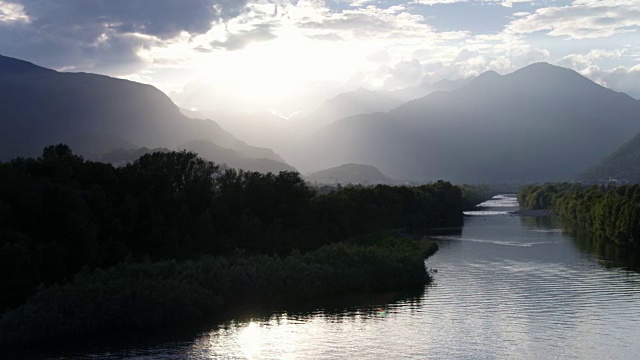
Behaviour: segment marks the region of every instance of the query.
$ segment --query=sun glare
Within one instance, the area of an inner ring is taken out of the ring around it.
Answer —
[[[245,328],[238,333],[238,343],[243,353],[247,358],[251,359],[256,357],[260,355],[262,348],[262,336],[260,326],[254,322],[250,322]]]

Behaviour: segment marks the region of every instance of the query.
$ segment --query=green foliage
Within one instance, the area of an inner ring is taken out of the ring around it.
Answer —
[[[130,165],[117,168],[109,164],[87,161],[73,154],[65,144],[46,148],[39,159],[16,159],[0,165],[0,309],[20,304],[40,286],[68,282],[83,269],[111,268],[127,259],[135,261],[186,260],[208,255],[218,256],[230,254],[239,248],[251,254],[286,255],[297,249],[303,253],[356,236],[383,230],[401,228],[417,233],[433,227],[462,225],[462,196],[459,188],[443,181],[418,187],[346,187],[324,194],[318,194],[306,184],[297,172],[264,173],[224,170],[190,152],[158,152],[144,155]]]
[[[249,255],[243,252],[237,252],[225,257],[206,256],[196,261],[165,260],[156,262],[123,263],[106,270],[84,271],[76,275],[71,282],[42,289],[23,306],[0,317],[0,345],[22,345],[38,342],[48,342],[93,335],[97,333],[122,329],[148,328],[199,319],[203,317],[221,316],[231,308],[257,303],[274,303],[289,299],[308,299],[323,295],[365,291],[374,291],[422,287],[429,279],[423,260],[438,249],[435,243],[399,238],[376,238],[370,237],[357,243],[338,243],[325,246],[303,255],[297,251],[286,257],[263,255]]]
[[[464,185],[460,186],[462,193],[462,202],[464,210],[472,210],[479,204],[490,199],[499,193],[492,189],[486,185]]]
[[[640,249],[640,185],[630,185],[606,188],[602,186],[593,186],[588,188],[574,184],[549,184],[542,186],[531,186],[524,188],[518,195],[521,206],[534,209],[548,208],[561,217],[564,223],[572,228],[586,230],[597,240],[616,244],[620,246]]]

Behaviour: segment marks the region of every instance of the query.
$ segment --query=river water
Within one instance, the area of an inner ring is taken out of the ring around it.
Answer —
[[[564,235],[555,221],[547,217],[529,218],[509,214],[518,208],[513,196],[498,196],[477,211],[468,213],[463,228],[455,235],[437,236],[441,249],[426,263],[434,272],[435,283],[425,288],[423,293],[412,296],[376,296],[352,306],[319,307],[309,312],[280,312],[237,320],[177,339],[111,348],[100,348],[79,354],[74,358],[187,359],[536,359],[640,359],[640,274],[626,262],[617,263],[620,254],[611,255],[600,246]]]

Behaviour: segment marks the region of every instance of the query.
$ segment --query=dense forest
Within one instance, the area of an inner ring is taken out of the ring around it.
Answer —
[[[566,184],[548,184],[540,186],[529,186],[522,189],[518,195],[520,205],[525,208],[534,209],[548,208],[561,217],[564,224],[575,229],[585,230],[596,239],[621,246],[640,249],[640,185],[628,185],[617,187],[608,187],[600,186],[584,187],[578,184]]]
[[[282,172],[277,175],[223,169],[191,152],[158,152],[146,155],[123,167],[83,160],[64,145],[48,146],[38,159],[18,158],[0,165],[0,299],[3,309],[10,309],[30,301],[14,310],[6,312],[0,321],[0,334],[16,333],[16,324],[26,324],[34,314],[49,313],[65,327],[85,314],[96,314],[125,309],[129,301],[141,306],[147,301],[165,301],[173,305],[154,312],[169,322],[183,318],[182,312],[192,308],[196,314],[220,307],[214,304],[180,304],[191,301],[187,293],[198,303],[199,294],[226,304],[253,291],[261,297],[271,298],[287,289],[293,294],[313,295],[337,291],[394,287],[424,282],[426,274],[422,260],[435,249],[416,248],[400,239],[360,242],[352,239],[391,228],[420,234],[430,228],[462,225],[462,190],[444,181],[416,187],[342,187],[325,194],[319,194],[305,183],[297,172]],[[106,309],[90,300],[97,296],[106,299],[116,295],[120,305]],[[56,333],[85,333],[97,320],[88,315],[89,322]],[[278,287],[263,277],[265,273],[279,280]],[[153,321],[139,320],[138,324],[165,323],[157,319]],[[107,324],[127,326],[133,319]],[[43,319],[33,329],[50,326]],[[146,277],[153,285],[136,282]],[[241,286],[248,283],[259,289]],[[135,284],[126,291],[125,284]],[[209,269],[201,274],[200,267]]]

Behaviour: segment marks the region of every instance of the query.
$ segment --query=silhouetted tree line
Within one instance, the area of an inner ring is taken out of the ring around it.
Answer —
[[[263,174],[230,169],[224,170],[190,152],[158,152],[145,155],[123,168],[86,160],[73,154],[65,144],[45,148],[40,159],[18,158],[0,165],[0,301],[4,307],[21,304],[38,286],[68,281],[83,269],[109,268],[125,261],[129,262],[196,259],[204,255],[228,255],[241,248],[249,254],[288,255],[294,250],[306,252],[359,235],[392,228],[422,231],[432,227],[461,225],[461,189],[444,182],[416,187],[348,187],[321,195],[305,184],[298,173]]]
[[[458,187],[460,187],[462,192],[462,202],[464,210],[471,210],[481,203],[490,199],[501,192],[494,190],[490,186],[486,185],[462,185]]]
[[[571,228],[585,230],[597,240],[612,243],[621,246],[640,249],[640,185],[628,185],[617,187],[592,186],[587,188],[577,184],[548,184],[541,186],[530,186],[523,188],[519,194],[520,206],[533,209],[548,208],[561,217],[562,221]]]
[[[0,317],[0,345],[14,346],[65,341],[117,330],[146,329],[186,322],[200,322],[204,319],[223,318],[231,309],[258,304],[280,304],[284,301],[311,299],[320,296],[362,291],[381,291],[397,289],[421,288],[425,282],[424,259],[437,251],[435,242],[418,241],[383,237],[370,241],[360,241],[330,244],[304,254],[295,251],[287,257],[272,255],[250,255],[239,251],[223,256],[205,256],[196,261],[165,260],[154,262],[124,262],[105,270],[81,271],[70,282],[42,289],[24,305]]]

